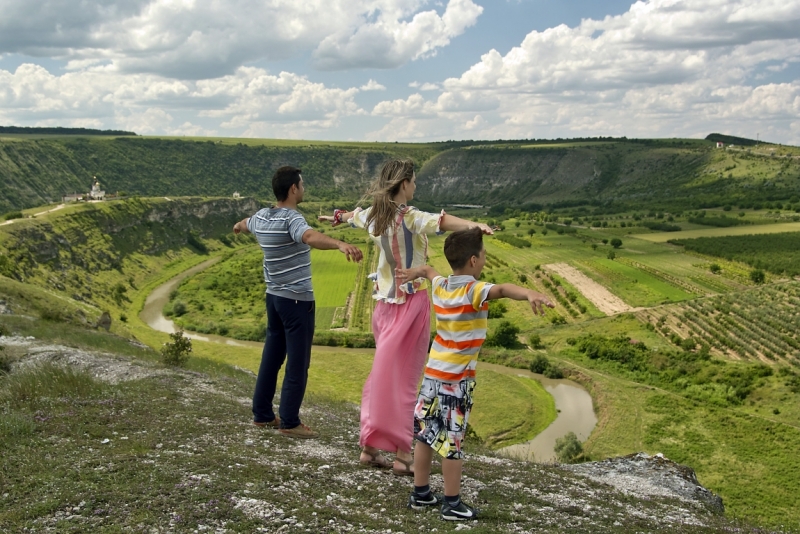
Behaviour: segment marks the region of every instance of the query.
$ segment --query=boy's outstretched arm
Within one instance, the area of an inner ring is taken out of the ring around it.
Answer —
[[[527,300],[531,306],[534,314],[545,315],[545,306],[553,308],[554,304],[544,295],[538,292],[509,283],[493,285],[490,289],[487,298],[489,300],[493,300],[501,298],[509,298],[515,300]]]
[[[440,274],[432,267],[427,265],[421,265],[423,266],[408,269],[398,268],[395,269],[395,276],[400,283],[405,283],[418,278],[426,278],[431,281]]]

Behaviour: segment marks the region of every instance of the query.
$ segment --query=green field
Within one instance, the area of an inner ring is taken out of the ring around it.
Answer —
[[[667,232],[647,234],[633,234],[629,237],[660,243],[662,243],[672,240],[692,239],[703,237],[712,237],[733,236],[767,234],[793,232],[800,231],[800,223],[794,222],[787,222],[764,225],[753,225],[724,228],[707,228],[674,232]]]
[[[224,261],[184,281],[172,295],[165,313],[186,330],[223,335],[245,340],[263,340],[265,321],[264,296],[265,286],[261,267],[263,255],[258,246],[252,245]],[[349,261],[338,251],[328,251],[312,250],[312,280],[317,309],[316,330],[327,330],[331,328],[336,308],[344,308],[348,295],[353,292],[358,265]],[[180,306],[180,313],[175,312]]]

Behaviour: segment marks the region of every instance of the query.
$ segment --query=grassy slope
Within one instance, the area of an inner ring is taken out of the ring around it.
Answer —
[[[116,349],[101,343],[102,348],[118,354],[104,357],[111,365],[152,375],[113,386],[80,369],[49,366],[0,376],[0,482],[3,488],[0,522],[1,531],[114,532],[130,530],[264,532],[386,532],[388,524],[393,532],[456,532],[464,526],[447,526],[434,511],[418,514],[405,509],[411,480],[357,466],[358,413],[349,405],[315,392],[304,405],[303,419],[322,434],[319,439],[301,443],[249,425],[248,396],[253,386],[253,376],[195,357],[187,371],[170,371],[152,363],[154,352],[134,348],[116,337]],[[473,443],[466,467],[462,496],[482,509],[481,521],[469,525],[471,532],[532,531],[654,532],[659,531],[706,532],[745,527],[707,511],[660,497],[636,498],[553,467],[500,459]],[[96,348],[98,334],[60,326],[57,340],[77,347]],[[26,320],[2,317],[2,324],[29,334],[43,333]],[[432,488],[438,492],[442,483],[438,464],[433,467]]]

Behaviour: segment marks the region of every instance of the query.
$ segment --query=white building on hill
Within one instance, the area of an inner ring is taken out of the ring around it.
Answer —
[[[100,184],[96,177],[93,177],[94,181],[93,182],[92,188],[88,196],[93,200],[104,200],[105,196],[105,191],[100,189]]]

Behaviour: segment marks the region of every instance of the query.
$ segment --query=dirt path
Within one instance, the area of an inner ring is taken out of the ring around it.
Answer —
[[[635,309],[628,305],[604,287],[573,267],[565,263],[545,264],[543,268],[553,272],[564,278],[578,290],[602,312],[608,315],[613,315],[625,312],[634,311]]]
[[[34,217],[38,217],[44,214],[50,213],[51,212],[56,211],[65,207],[65,204],[61,204],[49,210],[34,214]],[[5,225],[12,224],[16,219],[11,219],[0,223],[0,225]]]

